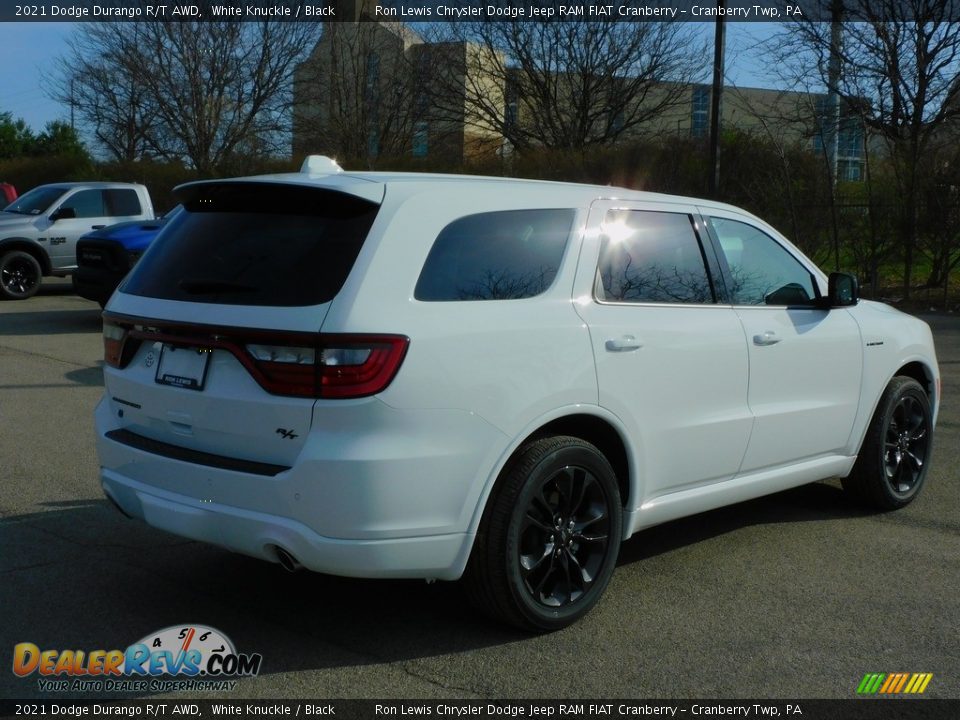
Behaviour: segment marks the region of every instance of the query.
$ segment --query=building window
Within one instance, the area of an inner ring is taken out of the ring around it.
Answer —
[[[840,159],[837,164],[837,174],[838,180],[852,182],[860,182],[863,178],[863,163],[855,159]]]
[[[506,103],[505,112],[505,127],[511,130],[516,128],[518,124],[518,103],[516,99],[511,99]]]
[[[412,146],[412,153],[414,157],[421,158],[427,157],[429,147],[428,143],[429,135],[429,123],[425,121],[419,121],[414,124]]]
[[[710,96],[711,91],[708,86],[695,86],[692,92],[691,123],[691,137],[706,137],[709,123]]]
[[[365,86],[365,99],[369,105],[376,105],[379,101],[380,69],[380,58],[378,53],[372,51],[367,54],[366,61]]]

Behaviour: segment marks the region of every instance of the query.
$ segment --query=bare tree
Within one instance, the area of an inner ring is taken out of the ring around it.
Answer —
[[[149,154],[149,139],[153,130],[153,113],[149,105],[146,90],[135,76],[128,72],[128,59],[138,46],[140,26],[134,25],[118,29],[117,24],[82,24],[68,41],[68,52],[57,59],[54,73],[49,79],[48,93],[55,99],[71,108],[88,128],[94,139],[111,159],[126,161],[139,159]]]
[[[359,162],[373,168],[381,157],[396,157],[409,152],[414,124],[424,111],[416,101],[424,70],[417,60],[421,38],[408,27],[396,22],[326,23],[322,39],[309,58],[297,69],[294,114],[294,152],[324,152],[345,160]]]
[[[520,152],[533,147],[579,150],[634,134],[684,99],[697,69],[702,69],[703,48],[687,24],[601,21],[534,22],[522,19],[477,23],[452,23],[434,26],[431,40],[475,46],[476,52],[466,52],[463,71],[442,73],[433,81],[434,112],[453,116],[484,131],[494,130]]]
[[[838,43],[828,22],[791,22],[778,41],[778,56],[785,62],[792,59],[808,73],[815,73],[819,82],[859,115],[874,137],[883,144],[894,173],[899,195],[899,229],[904,261],[904,295],[909,298],[918,238],[918,210],[923,193],[924,164],[948,142],[950,125],[960,117],[960,84],[957,79],[960,68],[960,37],[953,0],[843,0],[844,21]],[[831,71],[831,59],[839,60],[840,72]],[[823,17],[829,17],[833,3],[828,1]]]
[[[163,158],[185,160],[201,173],[208,173],[242,150],[283,147],[289,122],[290,93],[294,68],[319,37],[319,24],[271,21],[251,22],[203,21],[81,24],[68,54],[62,58],[52,94],[63,102],[72,102],[76,112],[92,127],[97,138],[114,157],[125,159],[150,154]]]

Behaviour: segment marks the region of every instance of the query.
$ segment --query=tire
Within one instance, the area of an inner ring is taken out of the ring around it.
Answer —
[[[584,616],[601,598],[615,567],[622,535],[622,509],[616,476],[610,464],[595,446],[575,437],[559,436],[532,441],[521,449],[497,481],[482,518],[463,582],[472,602],[489,616],[527,630],[550,631],[566,627]]]
[[[38,261],[29,253],[22,251],[12,250],[0,256],[0,298],[11,300],[22,300],[33,296],[39,288],[42,278],[42,270]]]
[[[927,473],[932,447],[932,415],[928,395],[917,381],[908,377],[898,376],[893,378],[884,391],[868,430],[856,462],[849,476],[842,480],[844,490],[855,500],[870,507],[884,511],[898,509],[910,503],[921,490]]]

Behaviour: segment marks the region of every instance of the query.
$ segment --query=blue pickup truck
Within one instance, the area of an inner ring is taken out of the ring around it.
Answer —
[[[85,235],[77,241],[77,269],[73,276],[75,290],[81,297],[98,302],[103,307],[119,284],[166,224],[179,210],[179,206],[160,218],[148,221],[118,223]]]

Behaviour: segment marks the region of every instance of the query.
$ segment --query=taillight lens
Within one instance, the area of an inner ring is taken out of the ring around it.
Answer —
[[[126,327],[104,320],[103,327],[104,360],[106,365],[117,368],[122,367],[123,354],[124,346],[128,336],[128,331]]]
[[[171,343],[177,346],[191,346],[230,352],[241,362],[258,384],[271,394],[307,398],[358,398],[376,394],[385,390],[397,373],[407,350],[409,338],[398,335],[381,335],[321,334],[212,326],[137,318],[106,312],[103,323],[104,355],[106,365],[118,368],[125,367],[142,341]]]
[[[284,395],[324,398],[354,398],[372,395],[383,391],[393,379],[404,357],[409,340],[401,336],[329,336],[320,336],[320,344],[315,348],[279,345],[247,344],[246,349],[261,375],[260,383],[268,392]]]

